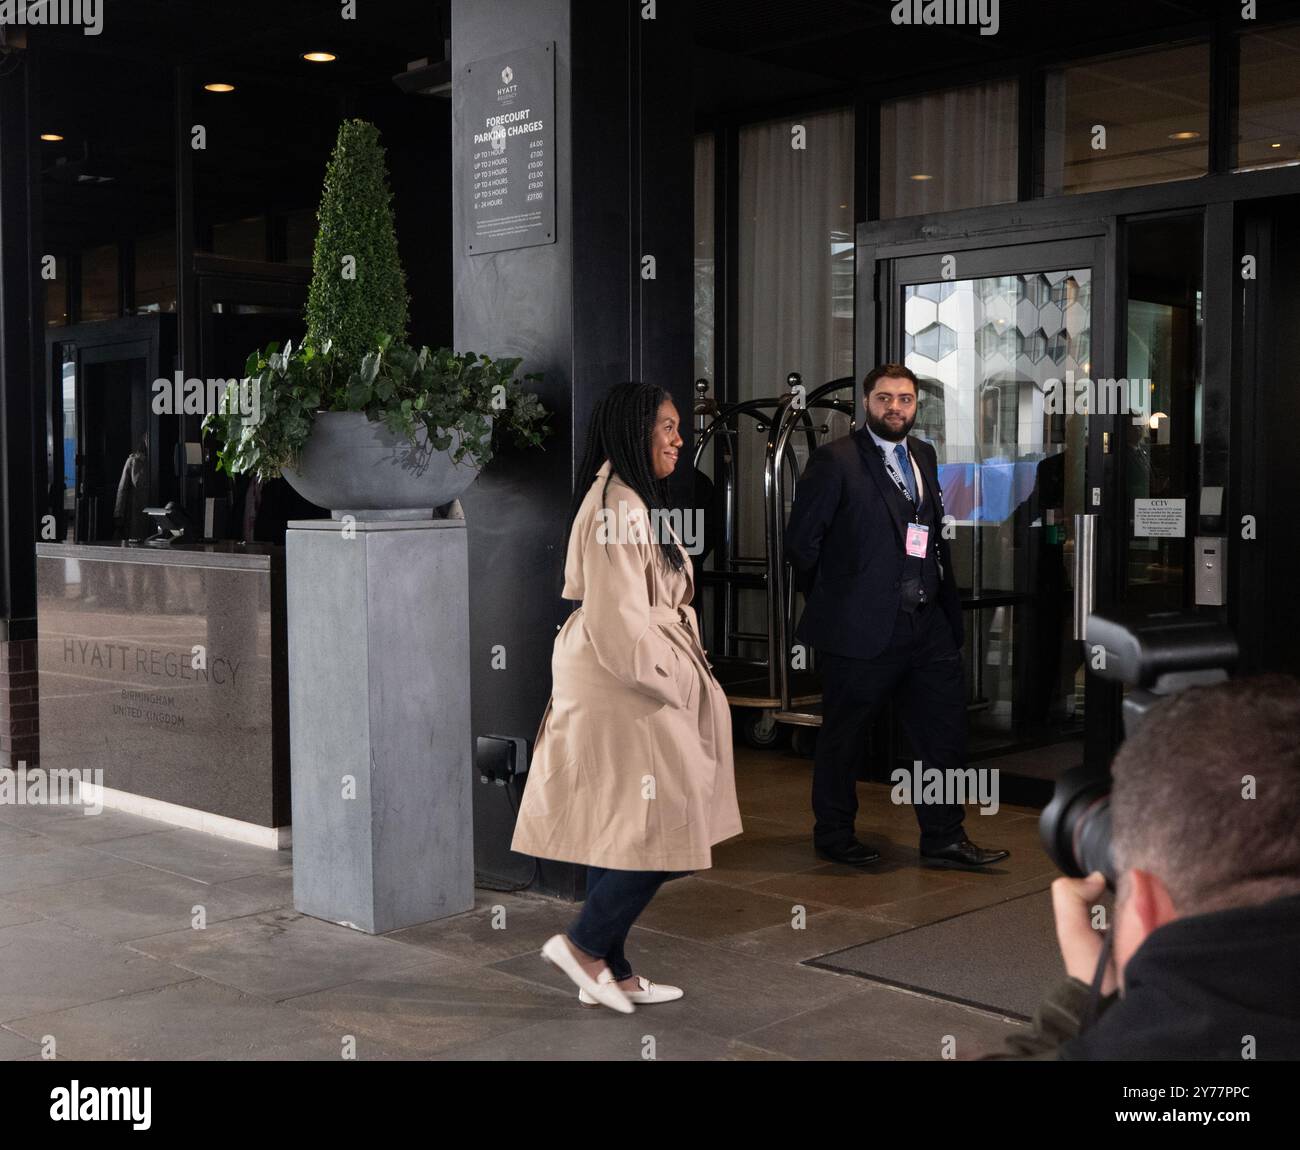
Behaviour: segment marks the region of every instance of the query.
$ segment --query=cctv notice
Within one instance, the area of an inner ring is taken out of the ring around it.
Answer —
[[[1186,498],[1135,498],[1134,503],[1134,525],[1133,532],[1135,537],[1174,537],[1181,538],[1185,536]]]

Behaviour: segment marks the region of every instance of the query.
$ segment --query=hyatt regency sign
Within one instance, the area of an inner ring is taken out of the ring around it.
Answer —
[[[555,242],[554,157],[554,45],[550,43],[477,61],[467,65],[459,78],[462,100],[463,150],[465,179],[464,196],[469,220],[467,252],[477,254]]]

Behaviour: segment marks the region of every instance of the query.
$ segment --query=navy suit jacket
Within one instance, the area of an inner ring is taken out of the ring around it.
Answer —
[[[878,655],[889,643],[899,607],[904,556],[905,522],[895,497],[897,491],[866,427],[822,446],[813,454],[799,481],[783,547],[795,570],[797,585],[806,595],[806,606],[795,633],[799,640],[827,653],[867,659]],[[933,499],[940,557],[943,568],[939,600],[958,647],[963,644],[964,628],[949,549],[939,522],[944,514],[934,447],[910,435],[906,442],[920,469],[927,499]]]

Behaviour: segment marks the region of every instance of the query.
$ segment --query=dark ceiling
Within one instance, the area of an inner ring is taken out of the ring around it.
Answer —
[[[1105,52],[1136,42],[1167,42],[1202,31],[1218,18],[1230,18],[1240,27],[1240,4],[1225,0],[999,0],[997,34],[984,37],[975,26],[896,26],[891,20],[894,0],[695,0],[692,7],[696,48],[695,89],[699,112],[739,111],[763,98],[773,103],[830,90],[886,94],[895,87],[937,87],[1020,66]],[[1300,17],[1300,5],[1292,3],[1265,4],[1269,21]]]
[[[766,72],[783,79],[776,90],[783,94],[800,76],[806,89],[876,87],[975,69],[1005,69],[1009,63],[1082,54],[1126,38],[1170,40],[1221,18],[1243,27],[1238,0],[998,0],[998,34],[983,37],[976,28],[953,26],[901,27],[890,22],[895,0],[660,0],[689,5],[695,45],[709,89],[726,87],[733,67],[738,78]],[[92,38],[62,27],[39,30],[40,40],[80,52],[91,51],[161,64],[189,61],[198,72],[261,73],[286,84],[319,85],[322,71],[300,60],[301,52],[316,48],[335,52],[339,59],[328,67],[330,84],[385,84],[412,59],[441,56],[450,25],[451,0],[355,0],[355,19],[340,19],[340,0],[105,0],[104,34]],[[1300,3],[1275,0],[1259,6],[1270,22],[1300,15]],[[736,98],[753,100],[754,90],[737,90]],[[585,0],[605,4],[619,0]]]
[[[210,148],[196,159],[198,194],[246,215],[314,199],[332,135],[341,114],[422,115],[431,124],[427,100],[401,96],[390,78],[416,59],[441,59],[450,27],[451,0],[356,0],[356,20],[340,19],[340,0],[104,0],[104,34],[92,37],[70,28],[31,29],[32,44],[54,48],[44,55],[38,130],[59,132],[65,140],[42,146],[48,234],[97,227],[123,212],[158,219],[174,204],[175,65],[188,64],[195,120],[209,128]],[[998,35],[982,37],[974,27],[897,27],[889,20],[894,0],[693,0],[692,82],[701,123],[719,114],[758,115],[789,101],[816,100],[824,94],[936,87],[1040,62],[1106,51],[1139,40],[1166,42],[1204,29],[1216,16],[1240,23],[1237,0],[1000,0]],[[431,132],[397,130],[392,141],[406,147],[437,148]],[[1271,21],[1300,13],[1300,6],[1274,1],[1262,6]],[[202,83],[228,81],[239,87],[238,99],[207,94]],[[327,66],[304,62],[301,53],[319,48],[339,57]],[[80,176],[110,176],[99,193]]]
[[[660,0],[664,3],[688,3],[693,26],[695,103],[702,116],[835,91],[887,92],[892,88],[942,85],[954,77],[969,79],[1022,64],[1092,54],[1132,41],[1169,41],[1204,29],[1217,18],[1242,27],[1237,0],[998,0],[998,34],[982,37],[977,28],[953,26],[901,27],[891,23],[892,0]],[[92,38],[67,28],[39,29],[32,38],[78,54],[109,55],[114,62],[115,86],[129,95],[137,77],[151,90],[154,77],[180,61],[192,65],[195,82],[258,77],[262,83],[314,93],[383,88],[414,59],[440,59],[450,30],[451,0],[355,0],[355,19],[340,19],[340,0],[105,0],[104,32]],[[1275,0],[1261,6],[1270,22],[1300,15],[1300,3]],[[300,54],[314,48],[335,52],[338,60],[324,67],[303,61]]]
[[[104,0],[103,32],[96,36],[86,36],[78,29],[56,27],[33,30],[33,37],[78,52],[110,53],[117,59],[134,59],[166,64],[189,61],[199,72],[206,68],[228,72],[275,73],[287,83],[318,84],[319,68],[300,59],[305,51],[328,50],[339,58],[329,66],[331,83],[385,83],[409,61],[426,56],[441,57],[448,30],[449,0],[355,0],[355,18],[343,20],[341,0]]]

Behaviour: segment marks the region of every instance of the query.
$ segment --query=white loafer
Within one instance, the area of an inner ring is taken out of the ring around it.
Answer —
[[[593,1005],[604,1005],[618,1012],[628,1014],[633,1013],[635,1008],[618,985],[608,967],[603,968],[594,979],[583,968],[574,956],[564,935],[558,934],[548,939],[541,951],[542,958],[562,971],[579,987],[580,995],[587,994],[587,1000]]]
[[[682,998],[685,992],[680,988],[672,985],[654,983],[642,976],[636,976],[640,990],[623,992],[631,1003],[646,1004],[667,1002]],[[600,1004],[582,989],[579,990],[579,1002],[589,1007]]]

